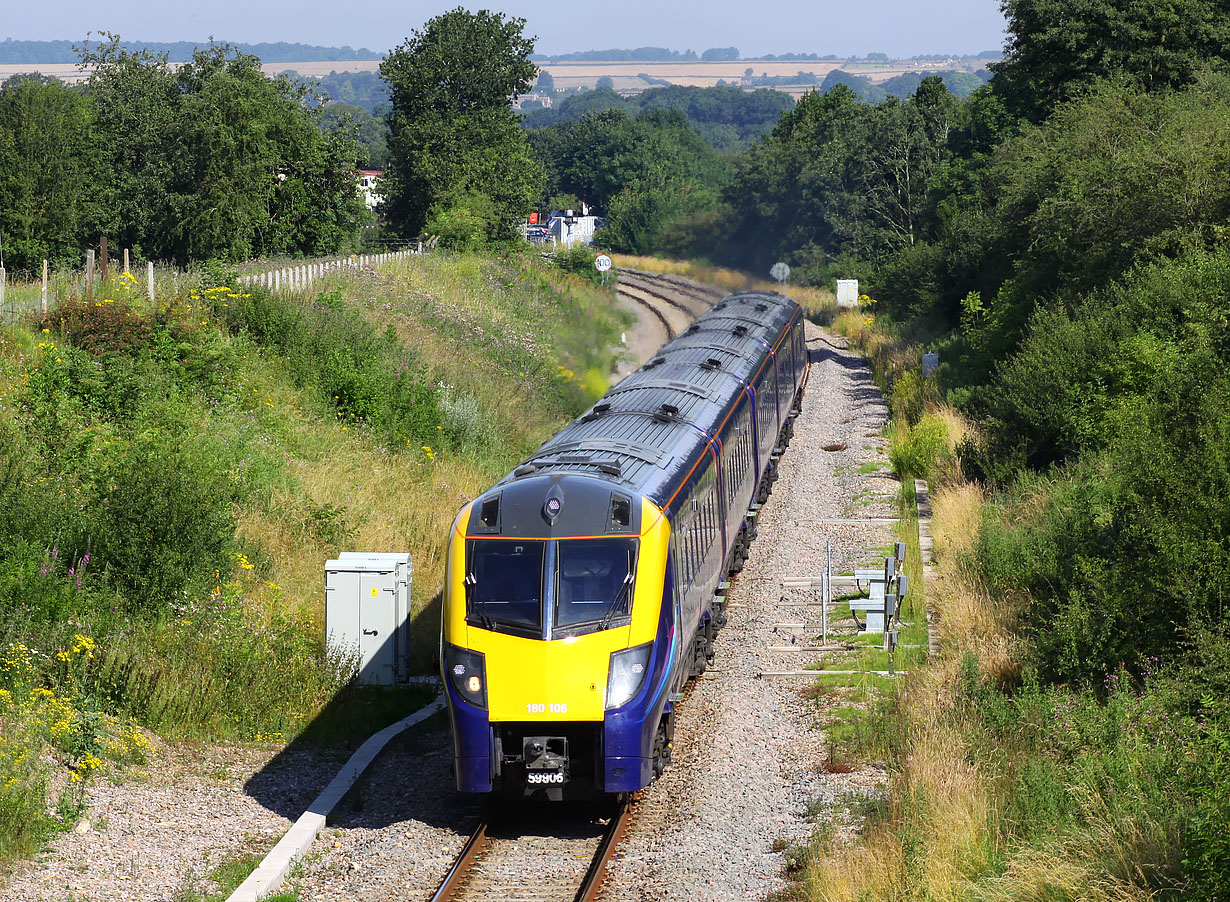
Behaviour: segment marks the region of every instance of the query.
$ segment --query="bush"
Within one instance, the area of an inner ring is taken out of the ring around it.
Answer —
[[[98,566],[109,568],[113,580],[136,608],[152,615],[164,611],[185,592],[208,591],[213,571],[230,569],[227,555],[234,542],[233,486],[223,466],[226,457],[208,441],[158,433],[140,437],[107,464],[99,480],[94,538]]]
[[[943,420],[934,414],[923,414],[915,426],[910,426],[908,422],[894,421],[890,431],[889,457],[895,474],[899,480],[914,478],[931,479],[936,470],[949,459],[947,428]]]
[[[438,444],[444,426],[437,389],[427,380],[413,355],[399,346],[393,333],[379,334],[358,310],[345,304],[339,291],[322,292],[309,304],[272,292],[255,289],[223,305],[220,298],[214,301],[214,309],[233,332],[249,334],[259,346],[286,360],[288,376],[298,385],[314,388],[322,402],[335,410],[336,418],[342,422],[368,424],[381,435],[390,451]]]
[[[442,247],[461,252],[474,252],[485,246],[494,224],[492,217],[493,201],[477,193],[469,193],[457,198],[449,198],[434,205],[429,213],[424,229],[425,235],[437,237]]]
[[[553,257],[555,264],[565,271],[581,276],[596,285],[602,282],[602,274],[598,272],[594,264],[597,256],[597,251],[586,245],[578,243],[555,253]]]

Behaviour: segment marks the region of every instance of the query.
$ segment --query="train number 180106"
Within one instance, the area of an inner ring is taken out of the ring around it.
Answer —
[[[526,703],[527,713],[534,714],[548,713],[557,714],[566,714],[568,710],[567,703]]]

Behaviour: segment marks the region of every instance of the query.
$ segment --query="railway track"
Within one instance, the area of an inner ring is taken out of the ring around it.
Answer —
[[[482,819],[430,902],[595,902],[601,889],[607,862],[611,860],[629,819],[630,801],[623,799],[606,805],[604,810],[589,805],[566,813],[557,806],[511,809]]]
[[[723,292],[680,277],[667,274],[656,274],[634,269],[625,269],[620,271],[620,284],[640,290],[671,305],[693,317],[699,316],[706,311],[723,296]]]
[[[632,357],[623,363],[617,375],[621,378],[654,355],[661,346],[687,328],[694,318],[706,310],[721,297],[721,291],[689,282],[679,277],[633,270],[621,270],[618,294],[622,302],[637,313],[639,321],[627,345]]]
[[[681,329],[675,316],[668,317],[660,299],[656,299],[642,291],[622,284],[618,288],[619,296],[629,301],[636,306],[648,311],[656,320],[664,337],[658,345],[663,344],[676,336]]]

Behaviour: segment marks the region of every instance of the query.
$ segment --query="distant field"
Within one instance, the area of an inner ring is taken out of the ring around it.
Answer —
[[[905,72],[965,68],[951,61],[942,62],[905,60],[886,63],[866,64],[846,64],[840,61],[742,61],[720,62],[577,62],[545,63],[540,67],[551,74],[558,88],[595,87],[598,77],[612,77],[615,91],[637,92],[651,85],[637,76],[642,74],[679,85],[702,87],[714,86],[720,81],[737,84],[749,67],[758,76],[793,76],[800,72],[813,74],[820,78],[837,68],[881,82]],[[377,72],[379,60],[340,60],[269,63],[261,67],[269,75],[292,70],[303,76],[321,77],[333,72]],[[74,64],[0,64],[0,82],[16,73],[36,71],[71,82],[89,77]]]
[[[905,72],[934,70],[941,71],[960,67],[953,62],[905,61],[876,64],[846,64],[842,61],[795,61],[668,62],[567,62],[542,64],[541,68],[550,73],[557,88],[594,87],[599,77],[611,77],[616,91],[641,90],[647,84],[636,76],[643,74],[679,85],[703,87],[715,86],[719,81],[737,84],[749,68],[758,76],[793,76],[800,72],[813,74],[821,79],[837,68],[881,82]]]

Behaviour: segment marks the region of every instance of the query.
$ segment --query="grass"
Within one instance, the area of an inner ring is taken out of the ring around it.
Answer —
[[[259,865],[274,843],[266,837],[246,837],[243,849],[229,854],[208,870],[204,878],[194,874],[185,875],[171,897],[171,902],[225,902]],[[264,902],[300,902],[300,893],[293,887],[294,877],[292,872],[292,889],[264,896]]]
[[[852,705],[832,696],[823,709],[830,745],[827,760],[841,762],[882,756],[891,769],[887,803],[864,816],[857,840],[843,844],[828,833],[817,833],[797,882],[800,897],[812,900],[899,900],[1038,899],[1143,900],[1175,897],[1181,885],[1179,758],[1190,754],[1185,741],[1154,725],[1168,689],[1132,686],[1126,679],[1109,677],[1104,701],[1075,689],[1042,687],[1021,672],[1011,612],[976,585],[968,560],[983,515],[984,493],[976,487],[962,484],[942,488],[931,495],[938,575],[929,598],[939,614],[945,653],[869,699],[870,681],[862,684],[863,697]],[[907,554],[907,573],[916,558]]]
[[[127,280],[92,298],[62,303],[44,322],[22,322],[0,330],[0,611],[0,654],[29,648],[34,671],[19,685],[15,670],[0,668],[0,721],[12,782],[0,785],[0,860],[29,856],[57,825],[42,816],[47,790],[84,759],[73,734],[102,743],[122,734],[129,719],[169,737],[348,744],[420,707],[425,691],[347,687],[354,663],[324,648],[323,564],[343,549],[408,550],[413,554],[413,669],[431,671],[448,530],[457,510],[605,390],[626,320],[612,293],[555,269],[532,254],[492,257],[438,254],[324,281],[310,291],[277,294],[184,280],[182,293],[151,306]],[[73,712],[64,723],[118,725],[47,734],[45,716],[18,711],[25,685],[46,690]],[[88,659],[75,651],[73,681],[56,656],[73,648],[78,635],[93,643]]]

